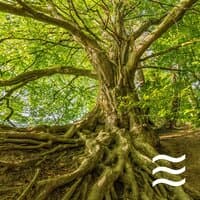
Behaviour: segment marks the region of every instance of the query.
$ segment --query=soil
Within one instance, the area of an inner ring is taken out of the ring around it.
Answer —
[[[161,152],[165,153],[170,156],[177,157],[181,156],[185,154],[186,158],[184,162],[175,165],[178,168],[185,166],[186,170],[183,176],[181,177],[185,177],[188,184],[195,189],[200,192],[200,129],[175,129],[177,130],[164,131],[166,132],[160,134],[161,144]]]
[[[160,152],[174,157],[178,157],[186,153],[186,159],[183,163],[176,164],[175,168],[186,166],[186,171],[183,176],[188,184],[195,189],[200,192],[200,158],[199,154],[200,150],[200,130],[186,129],[179,129],[175,130],[167,130],[160,133],[161,144],[160,148]],[[1,200],[15,200],[20,195],[24,188],[22,186],[26,185],[33,179],[36,169],[31,164],[27,167],[28,166],[18,166],[18,164],[29,159],[33,159],[33,163],[37,163],[38,160],[34,161],[34,159],[38,151],[29,150],[23,151],[23,156],[21,150],[15,150],[7,151],[0,147],[0,194]],[[79,165],[79,160],[73,159],[79,156],[83,155],[83,148],[75,149],[68,149],[63,155],[61,151],[53,155],[49,154],[45,160],[41,160],[42,164],[42,171],[40,171],[38,179],[45,179],[49,177],[61,175],[67,173],[71,171]],[[66,189],[61,190],[57,191],[52,195],[50,199],[57,199]],[[13,165],[6,167],[3,162],[13,163]],[[42,154],[44,151],[48,151],[46,148],[38,152]],[[27,199],[31,199],[32,193],[30,195]]]

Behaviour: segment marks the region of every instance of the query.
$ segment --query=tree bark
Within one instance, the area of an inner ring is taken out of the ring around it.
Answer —
[[[5,198],[7,191],[11,190],[14,197],[18,200],[24,198],[38,200],[52,199],[71,200],[115,200],[119,199],[140,200],[190,200],[191,198],[184,191],[182,187],[174,188],[173,189],[166,185],[160,185],[156,187],[152,187],[153,176],[152,175],[152,170],[159,165],[152,163],[152,158],[159,154],[154,147],[157,142],[158,138],[149,127],[145,126],[144,113],[139,106],[139,99],[134,82],[136,71],[142,56],[147,49],[155,41],[183,16],[187,9],[191,7],[198,0],[181,0],[179,4],[172,9],[162,20],[158,20],[159,25],[149,34],[145,37],[142,43],[137,44],[135,36],[140,37],[142,33],[148,30],[150,24],[144,25],[132,36],[126,34],[125,27],[122,19],[124,6],[123,1],[120,0],[112,1],[114,13],[113,17],[114,21],[113,26],[115,36],[110,48],[115,50],[112,56],[95,39],[75,24],[65,19],[55,18],[47,13],[43,13],[37,10],[25,1],[17,0],[18,5],[0,2],[0,11],[31,18],[53,25],[64,28],[73,36],[74,40],[84,47],[90,59],[95,71],[95,76],[99,82],[99,92],[97,100],[97,104],[93,111],[87,115],[81,120],[69,126],[65,133],[48,128],[40,130],[34,129],[30,130],[6,129],[0,130],[0,140],[1,158],[9,152],[14,161],[4,160],[0,160],[1,172],[8,171],[12,172],[5,184],[7,186],[1,190]],[[23,178],[27,176],[30,184],[22,182],[20,178],[20,184],[19,185],[17,175],[12,188],[10,190],[9,184],[11,184],[10,177],[15,176],[17,168],[18,175],[23,174]],[[73,158],[72,167],[67,164],[66,154],[69,158]],[[180,180],[177,176],[166,175],[167,179]],[[61,169],[62,173],[57,176],[52,173],[53,169],[57,167],[57,174]],[[70,71],[79,75],[83,74],[83,70],[79,71]],[[30,173],[29,168],[36,169],[34,174]],[[162,177],[162,174],[158,174],[156,178]],[[21,187],[16,190],[15,185]],[[20,156],[15,156],[16,151]],[[165,163],[161,162],[164,165],[171,167]],[[64,167],[59,168],[59,164]],[[21,159],[26,156],[27,159]]]
[[[33,175],[29,175],[30,183],[22,187],[20,191],[13,193],[18,199],[27,198],[37,200],[43,200],[50,199],[51,195],[53,199],[70,200],[116,200],[120,199],[141,200],[170,200],[174,199],[181,200],[190,200],[191,198],[184,191],[182,187],[172,189],[166,185],[161,185],[152,187],[152,169],[158,165],[151,161],[158,153],[154,147],[155,141],[159,138],[151,130],[144,127],[143,113],[138,105],[139,100],[134,83],[134,74],[132,78],[126,69],[115,66],[112,70],[113,76],[104,81],[106,77],[101,74],[98,76],[100,84],[98,99],[95,109],[81,120],[71,125],[65,133],[51,132],[52,129],[44,129],[40,132],[32,130],[20,130],[14,129],[0,130],[0,146],[1,150],[6,152],[19,151],[21,155],[29,153],[36,154],[33,158],[20,161],[8,162],[10,161],[0,160],[0,165],[4,166],[6,170],[15,171],[16,168],[20,169],[17,173],[26,174],[28,169],[37,169]],[[49,176],[44,169],[49,168],[50,163],[46,164],[50,158],[55,160],[55,156],[63,164],[68,169],[58,176]],[[74,156],[71,169],[67,164],[66,158],[62,154],[67,155],[75,149],[79,149],[80,153]],[[167,179],[179,180],[179,176],[166,175]],[[9,178],[6,183],[6,187],[3,194],[8,190]],[[110,62],[102,60],[104,66]],[[158,174],[155,178],[161,178],[163,174]],[[42,171],[45,175],[41,174],[42,178],[39,178]],[[161,162],[165,166],[171,166]]]

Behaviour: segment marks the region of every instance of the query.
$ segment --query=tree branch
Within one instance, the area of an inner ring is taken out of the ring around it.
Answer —
[[[176,72],[191,73],[195,79],[199,80],[200,82],[200,78],[194,71],[187,69],[180,69],[172,68],[172,66],[168,67],[164,67],[156,66],[147,65],[147,66],[138,67],[137,70],[142,69],[151,69],[162,70]]]
[[[45,14],[45,13],[40,12],[35,10],[22,1],[18,0],[17,1],[21,6],[22,7],[17,6],[13,6],[13,5],[1,2],[0,3],[0,11],[4,12],[9,13],[20,16],[32,18],[37,20],[43,22],[61,27],[67,30],[78,39],[81,44],[86,47],[89,47],[95,49],[100,49],[99,45],[98,44],[95,40],[84,34],[84,32],[82,31],[71,22],[69,21],[58,18],[55,18]]]
[[[151,19],[143,23],[133,34],[134,39],[138,38],[139,37],[153,25],[156,25],[160,23],[161,21],[165,16],[163,16],[158,19]]]
[[[91,71],[92,70],[74,68],[72,67],[68,67],[60,66],[62,67],[57,67],[45,69],[33,70],[34,71],[25,72],[15,77],[8,80],[0,80],[0,87],[5,86],[9,86],[18,84],[24,82],[28,82],[33,81],[46,76],[50,76],[56,74],[66,74],[78,76],[85,76],[90,78],[97,79],[97,78],[96,74]]]
[[[54,25],[65,29],[71,33],[74,37],[75,41],[76,41],[86,48],[87,51],[90,56],[93,57],[92,61],[99,76],[105,82],[109,85],[113,85],[113,69],[114,65],[110,60],[107,55],[102,49],[101,47],[96,40],[91,37],[90,37],[83,32],[77,25],[72,22],[68,20],[64,20],[59,18],[55,18],[50,16],[45,13],[39,12],[32,8],[24,2],[20,0],[16,0],[21,6],[22,7],[12,5],[7,3],[0,2],[0,11],[10,13],[15,15],[27,17],[35,19],[39,21]]]
[[[78,19],[79,19],[83,26],[86,31],[97,40],[100,41],[104,42],[88,27],[84,20],[79,13],[79,12],[76,7],[73,1],[71,0],[69,0],[69,4],[71,5],[71,8],[74,13]],[[77,23],[78,25],[78,22]]]
[[[168,71],[181,72],[190,72],[192,71],[186,70],[184,70],[171,67],[173,66],[166,67],[162,67],[150,65],[145,65],[147,66],[143,66],[136,68],[139,69],[151,69],[164,70]]]
[[[24,86],[29,82],[25,81],[21,83],[16,86],[13,87],[7,91],[6,90],[6,94],[2,97],[0,98],[0,102],[4,100],[5,99],[9,99],[10,96],[18,89]]]
[[[142,58],[141,57],[140,61],[144,61],[148,59],[162,55],[170,52],[174,50],[178,50],[179,48],[187,46],[195,43],[200,42],[200,39],[195,39],[182,43],[179,44],[171,47],[159,52],[153,54]]]
[[[142,44],[139,45],[137,53],[137,58],[139,59],[141,56],[154,41],[155,41],[164,33],[174,24],[180,20],[184,15],[187,10],[195,3],[199,0],[180,0],[180,3],[173,8],[169,13],[162,21],[153,32],[146,37],[142,43]]]
[[[6,105],[10,112],[8,115],[9,116],[5,116],[7,117],[3,120],[6,121],[13,127],[16,127],[14,123],[12,123],[12,121],[10,119],[14,113],[14,109],[10,106],[10,100],[8,97],[6,100]]]
[[[42,43],[40,44],[51,44],[55,46],[58,45],[64,47],[66,47],[72,49],[80,49],[82,48],[77,45],[71,46],[68,44],[64,44],[67,42],[69,43],[71,41],[66,39],[65,40],[63,39],[56,42],[56,41],[47,40],[42,38],[37,38],[21,37],[17,37],[11,36],[13,37],[8,37],[2,38],[0,39],[0,43],[2,43],[8,40],[18,40],[31,41],[35,41],[39,42],[38,41]]]

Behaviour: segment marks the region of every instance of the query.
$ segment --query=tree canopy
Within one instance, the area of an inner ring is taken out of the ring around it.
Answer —
[[[2,122],[16,126],[22,126],[40,124],[63,124],[80,118],[94,106],[98,89],[97,74],[90,60],[90,56],[85,52],[85,48],[98,44],[98,48],[107,53],[109,57],[115,54],[115,45],[120,42],[121,32],[126,32],[127,36],[137,38],[137,43],[148,41],[145,47],[141,47],[141,53],[140,64],[145,76],[145,84],[140,91],[141,99],[140,104],[144,107],[151,107],[150,114],[153,120],[165,119],[171,115],[170,104],[174,91],[178,90],[181,101],[179,115],[180,121],[195,121],[199,118],[196,114],[199,107],[199,41],[199,7],[198,3],[188,11],[187,15],[179,23],[175,22],[184,14],[176,12],[179,7],[173,7],[175,1],[126,1],[124,5],[119,1],[24,1],[0,1],[0,10],[7,13],[1,13],[0,39],[1,51],[0,59],[1,71],[0,90],[1,88],[1,112],[0,117]],[[164,23],[169,23],[164,29],[168,28],[172,22],[176,24],[159,39],[155,40],[162,34]],[[124,30],[118,30],[116,22],[120,23],[123,18]],[[176,83],[171,83],[172,76],[178,76]],[[175,13],[165,14],[170,9]],[[124,16],[119,16],[125,9]],[[185,8],[180,12],[186,12]],[[172,17],[171,22],[168,18]]]

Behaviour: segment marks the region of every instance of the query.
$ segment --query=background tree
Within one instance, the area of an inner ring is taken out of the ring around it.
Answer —
[[[194,28],[193,22],[199,18],[199,7],[197,0],[165,1],[123,1],[119,0],[107,1],[70,1],[55,0],[43,1],[17,1],[0,1],[1,21],[1,78],[0,82],[1,90],[1,119],[15,128],[4,125],[0,133],[2,144],[2,149],[11,151],[16,150],[30,150],[35,151],[35,158],[15,163],[0,161],[7,168],[16,166],[25,172],[30,166],[38,168],[32,180],[22,191],[20,196],[18,190],[14,195],[19,195],[18,199],[29,198],[38,200],[47,199],[52,192],[56,199],[119,199],[174,199],[191,199],[181,187],[172,189],[167,186],[151,187],[152,178],[151,171],[155,166],[150,159],[158,153],[153,146],[157,144],[159,139],[152,129],[150,120],[157,122],[161,116],[165,119],[169,119],[167,110],[172,110],[164,108],[163,103],[154,103],[162,98],[166,90],[170,92],[171,82],[168,73],[180,71],[185,87],[179,85],[181,92],[193,93],[193,104],[189,103],[188,99],[183,100],[179,110],[185,112],[187,105],[195,120],[193,105],[198,94],[197,89],[199,82],[199,43],[199,28],[190,35],[185,25]],[[50,157],[57,156],[59,162],[63,162],[67,153],[72,148],[74,152],[74,161],[72,167],[58,176],[49,178],[43,173],[42,180],[36,180]],[[53,126],[38,126],[34,128],[20,128],[18,127],[35,125],[50,124]],[[181,65],[180,69],[173,69],[173,65]],[[140,77],[135,77],[139,69]],[[37,188],[32,187],[37,181]],[[190,78],[188,83],[183,79]],[[176,58],[172,55],[177,51]],[[60,189],[60,194],[55,193]],[[188,53],[188,45],[191,49]]]

